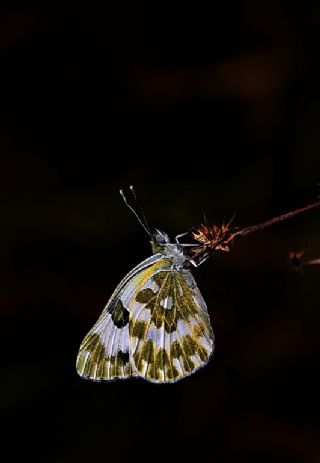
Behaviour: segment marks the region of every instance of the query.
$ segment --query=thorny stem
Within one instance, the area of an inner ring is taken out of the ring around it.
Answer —
[[[232,239],[237,236],[245,236],[259,230],[261,230],[274,224],[295,216],[301,213],[306,211],[320,206],[320,201],[318,201],[303,207],[295,210],[288,213],[283,214],[279,216],[264,222],[256,225],[243,228],[243,229],[236,232],[232,235]]]

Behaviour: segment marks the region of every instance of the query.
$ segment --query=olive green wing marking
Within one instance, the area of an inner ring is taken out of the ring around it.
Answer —
[[[132,369],[132,365],[130,353],[129,330],[129,307],[132,296],[141,278],[141,275],[145,273],[147,268],[157,262],[162,257],[158,255],[149,258],[140,264],[125,277],[116,289],[105,307],[100,317],[94,326],[85,337],[81,344],[77,358],[76,366],[78,374],[84,378],[97,381],[106,381],[116,379],[124,379],[131,376],[136,376],[136,374]]]
[[[96,324],[86,336],[81,344],[77,359],[77,370],[80,376],[89,379],[99,381],[116,379],[117,378],[125,378],[132,375],[132,372],[129,355],[129,312],[120,298],[114,298],[106,308]]]
[[[175,382],[193,373],[207,363],[214,348],[214,339],[205,303],[189,271],[175,269],[168,259],[137,288],[131,303],[129,327],[132,359],[138,375],[152,382]]]

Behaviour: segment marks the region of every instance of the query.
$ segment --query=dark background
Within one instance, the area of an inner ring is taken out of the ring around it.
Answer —
[[[315,210],[242,240],[228,255],[216,255],[194,273],[208,306],[216,337],[216,355],[207,367],[194,375],[174,385],[155,385],[139,380],[101,384],[84,381],[76,375],[75,360],[81,340],[97,318],[117,283],[131,268],[151,253],[146,235],[118,195],[119,188],[134,184],[151,224],[173,235],[201,222],[203,209],[210,220],[220,223],[236,213],[235,225],[248,226],[315,200],[319,193],[319,40],[320,6],[318,1],[226,0],[209,7],[199,2],[173,10],[172,5],[135,6],[135,2],[101,5],[95,2],[3,2],[0,11],[1,92],[0,119],[1,181],[1,300],[2,352],[1,409],[6,432],[3,436],[2,455],[8,445],[10,462],[20,458],[44,462],[76,462],[181,461],[315,463],[320,460],[318,390],[320,268],[296,274],[288,261],[288,250],[305,248],[309,257],[320,257],[320,211]]]

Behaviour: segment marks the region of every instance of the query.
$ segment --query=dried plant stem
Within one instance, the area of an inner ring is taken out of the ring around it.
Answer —
[[[241,236],[245,236],[252,233],[256,231],[258,231],[275,224],[297,215],[306,211],[320,206],[320,201],[318,201],[303,207],[295,210],[285,214],[283,214],[279,216],[262,223],[256,225],[243,228],[243,229],[236,232],[235,235]]]

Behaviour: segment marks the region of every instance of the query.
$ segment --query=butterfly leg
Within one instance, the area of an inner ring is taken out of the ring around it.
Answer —
[[[181,247],[199,247],[203,245],[196,243],[180,243],[179,238],[180,238],[189,234],[190,233],[186,232],[181,234],[176,235],[175,240],[176,244]]]
[[[198,267],[203,263],[210,257],[212,253],[206,253],[198,260],[197,260],[190,258],[188,259],[191,264],[195,267]]]
[[[190,233],[186,232],[181,234],[176,235],[175,240],[176,244],[179,248],[181,250],[185,247],[200,247],[201,245],[197,243],[180,243],[179,238],[180,238],[189,234]]]
[[[188,233],[189,232],[185,232],[177,235],[176,234],[175,241],[177,245],[181,245],[180,241],[179,240],[180,238],[187,235]]]
[[[175,236],[175,241],[177,246],[180,251],[182,251],[183,247],[183,245],[184,244],[180,243],[179,239],[182,237],[187,235],[189,233],[187,232],[183,233],[182,233]]]

